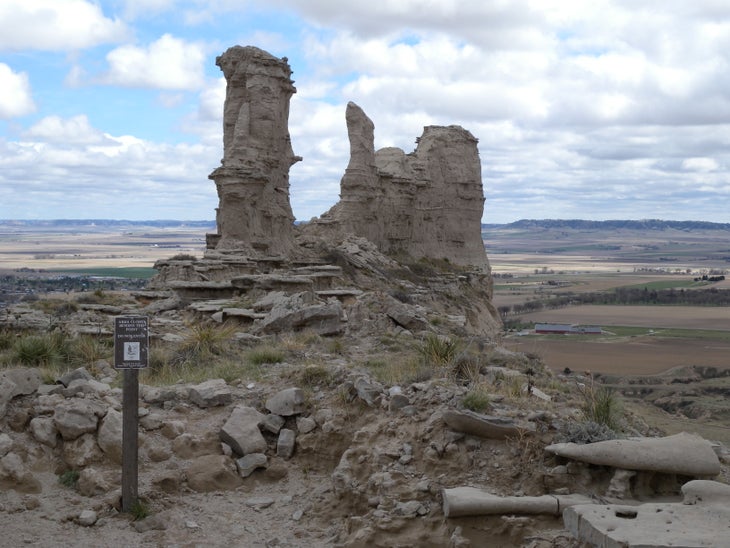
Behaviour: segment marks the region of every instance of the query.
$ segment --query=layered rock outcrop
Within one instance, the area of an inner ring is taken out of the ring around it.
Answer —
[[[216,304],[197,306],[196,311],[208,310],[217,322],[232,318],[249,325],[252,333],[263,334],[314,329],[319,335],[362,334],[363,330],[405,329],[412,333],[431,331],[447,317],[451,330],[490,337],[500,329],[499,316],[491,303],[492,287],[490,268],[481,238],[481,219],[484,203],[477,139],[460,126],[426,127],[415,151],[408,154],[397,148],[374,150],[374,124],[358,105],[349,102],[346,112],[351,158],[341,182],[341,199],[330,211],[302,226],[295,226],[289,195],[289,168],[302,158],[294,155],[288,130],[289,102],[295,91],[288,62],[254,47],[235,46],[216,59],[228,83],[224,111],[224,153],[221,166],[210,173],[218,191],[217,234],[209,234],[203,259],[179,256],[155,264],[159,274],[150,286],[156,289],[173,289],[178,300],[159,306],[186,307],[193,301],[214,300]],[[253,308],[241,308],[238,298],[254,303]],[[270,303],[265,309],[255,304]],[[403,321],[403,316],[420,321]],[[278,294],[273,301],[266,295]]]
[[[481,236],[481,222],[484,200],[477,140],[471,133],[459,126],[426,126],[415,151],[406,155],[400,148],[390,147],[374,151],[374,124],[359,106],[351,102],[347,106],[346,116],[350,147],[350,161],[341,182],[340,202],[322,217],[321,222],[332,224],[344,231],[370,239],[383,253],[421,258],[446,259],[458,265],[475,266],[488,271],[489,266]]]
[[[218,234],[208,236],[208,248],[268,255],[287,255],[294,249],[293,228],[294,219],[289,198],[289,168],[302,158],[294,155],[288,130],[289,102],[296,90],[290,77],[292,72],[285,58],[279,59],[258,48],[234,46],[215,60],[228,82],[224,110],[224,155],[221,165],[208,176],[215,182],[219,198],[217,213]]]

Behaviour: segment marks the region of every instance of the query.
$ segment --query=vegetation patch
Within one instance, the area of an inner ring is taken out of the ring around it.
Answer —
[[[61,484],[68,488],[76,489],[80,475],[77,470],[67,470],[59,475],[58,479],[60,484]]]
[[[155,276],[157,272],[154,268],[150,267],[89,267],[91,268],[68,269],[55,269],[50,271],[65,274],[74,274],[94,277],[113,278],[144,279],[149,279]]]
[[[463,398],[462,403],[463,407],[478,413],[482,413],[488,410],[491,406],[490,398],[488,390],[483,386],[477,386],[469,391]]]
[[[458,343],[454,340],[450,338],[441,336],[434,334],[428,334],[418,348],[418,350],[426,364],[432,366],[443,367],[451,363],[454,359],[458,350]]]

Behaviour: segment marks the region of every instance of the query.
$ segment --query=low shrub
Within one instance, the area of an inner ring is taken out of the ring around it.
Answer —
[[[80,474],[77,470],[67,470],[59,475],[58,479],[61,484],[68,488],[75,489],[77,486]]]
[[[220,325],[204,323],[188,325],[190,330],[188,334],[180,345],[171,361],[178,364],[187,362],[193,364],[198,364],[203,361],[212,357],[221,355],[229,349],[229,343],[235,331],[234,327],[226,325]]]
[[[563,443],[570,442],[580,444],[585,444],[614,439],[618,437],[616,432],[604,424],[600,424],[592,421],[586,421],[582,422],[569,422],[556,438],[556,442]]]
[[[246,359],[250,364],[255,365],[271,364],[280,363],[284,361],[287,355],[280,349],[268,347],[262,347],[260,348],[256,348],[250,351],[246,355]]]
[[[482,413],[490,408],[491,405],[488,391],[483,387],[476,387],[468,392],[462,399],[462,403],[463,407],[478,413]]]

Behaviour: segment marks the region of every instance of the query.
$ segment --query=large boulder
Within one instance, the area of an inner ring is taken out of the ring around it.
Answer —
[[[99,420],[99,416],[106,414],[106,408],[100,404],[95,404],[88,400],[82,399],[75,399],[61,406],[56,409],[53,416],[54,424],[64,440],[73,440],[86,433],[96,432]]]
[[[236,470],[235,463],[229,458],[223,455],[206,455],[197,458],[190,462],[185,470],[188,486],[195,491],[200,492],[209,492],[235,489],[241,485],[242,480]]]
[[[113,462],[120,464],[122,463],[122,447],[123,425],[123,414],[110,407],[105,416],[101,421],[98,432],[98,445],[107,457]]]
[[[233,451],[239,456],[244,456],[251,453],[265,453],[267,446],[266,442],[259,428],[263,420],[263,415],[253,408],[243,405],[239,405],[234,408],[228,419],[219,432],[219,436],[222,441],[230,446]]]
[[[306,407],[304,393],[300,388],[292,387],[278,392],[265,401],[265,406],[272,414],[287,417],[303,413]]]

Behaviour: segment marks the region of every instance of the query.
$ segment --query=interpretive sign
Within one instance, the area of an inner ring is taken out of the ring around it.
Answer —
[[[123,370],[122,419],[122,512],[131,512],[138,500],[138,425],[139,385],[138,378],[139,370],[148,367],[149,357],[149,341],[148,318],[141,316],[121,316],[115,318],[114,343],[114,368]]]
[[[143,316],[121,316],[115,318],[114,343],[114,369],[142,369],[148,367],[149,359],[149,341],[148,318]]]

